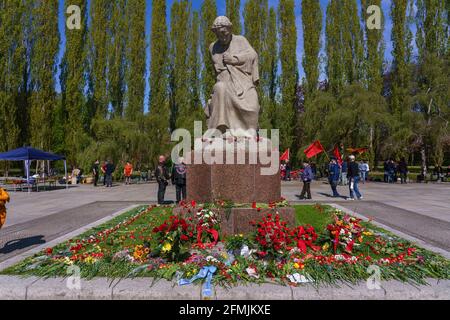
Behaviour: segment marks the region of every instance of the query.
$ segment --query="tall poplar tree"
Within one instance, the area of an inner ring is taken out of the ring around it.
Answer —
[[[86,44],[86,34],[87,0],[72,0],[70,4],[66,4],[66,9],[68,5],[77,5],[81,10],[81,20],[80,29],[66,29],[66,49],[62,68],[64,71],[64,75],[62,87],[64,88],[63,103],[63,108],[67,111],[66,134],[66,150],[69,163],[73,165],[77,164],[77,156],[80,155],[85,143],[86,138],[83,126],[83,121],[82,114],[85,107],[85,98],[84,94],[86,82],[85,76]]]
[[[55,84],[54,77],[56,70],[56,62],[59,46],[58,15],[58,3],[50,1],[38,1],[35,6],[33,12],[33,41],[34,45],[32,51],[31,65],[32,85],[31,108],[31,141],[33,146],[47,150],[51,148],[52,144],[52,129],[53,115],[56,104]]]
[[[214,34],[211,29],[212,25],[214,21],[217,16],[217,9],[215,0],[205,0],[202,5],[201,10],[201,50],[203,59],[204,67],[202,71],[202,88],[204,100],[207,101],[211,96],[216,77],[214,67],[210,57],[210,53],[209,49],[211,44],[217,40]]]
[[[365,63],[365,80],[368,90],[369,90],[375,93],[381,94],[383,83],[383,71],[384,43],[383,39],[384,23],[384,16],[382,11],[381,21],[382,25],[382,29],[369,29],[366,22],[369,17],[366,9],[371,5],[376,5],[382,10],[381,0],[363,0],[361,9],[365,33],[366,44]]]
[[[409,68],[407,61],[408,49],[409,45],[407,41],[407,31],[408,27],[407,23],[407,14],[408,0],[401,0],[397,1],[393,1],[391,5],[391,16],[393,25],[392,32],[393,55],[392,78],[391,108],[394,114],[401,116],[407,107],[406,97],[408,93]]]
[[[201,103],[201,91],[200,74],[201,70],[200,43],[200,19],[198,11],[194,11],[191,18],[191,25],[190,30],[193,30],[189,34],[190,38],[189,45],[189,76],[190,98],[189,97],[190,110],[189,114],[193,115],[191,118],[190,125],[194,120],[201,121],[205,118],[202,113],[203,109]]]
[[[297,33],[295,21],[295,14],[294,10],[295,4],[293,0],[279,0],[279,26],[280,48],[281,73],[280,78],[280,89],[282,97],[281,104],[277,109],[277,126],[280,130],[280,144],[282,149],[291,148],[294,140],[294,128],[296,121],[296,112],[295,107],[296,93],[298,78],[296,51],[297,41]]]
[[[342,50],[342,43],[341,30],[340,26],[342,23],[340,16],[340,0],[333,1],[330,1],[327,7],[326,18],[326,49],[327,61],[326,70],[329,84],[333,94],[337,95],[342,89],[344,85],[344,64]]]
[[[91,2],[91,7],[90,11],[91,15],[90,39],[91,43],[89,55],[90,59],[91,74],[93,107],[98,117],[102,118],[106,118],[108,112],[109,96],[107,89],[107,77],[108,63],[107,59],[108,55],[108,41],[109,37],[108,30],[109,21],[111,13],[111,6],[112,2],[108,0],[96,0]]]
[[[168,134],[170,112],[167,98],[168,90],[167,86],[168,82],[168,57],[169,51],[166,18],[166,0],[156,0],[152,2],[151,33],[150,47],[151,51],[150,78],[150,98],[149,96],[150,117],[151,135],[158,143],[152,151],[152,158],[165,151],[163,144]]]
[[[23,28],[25,21],[24,16],[26,12],[26,7],[23,2],[17,1],[1,1],[0,6],[0,44],[0,133],[2,138],[0,140],[0,150],[4,151],[18,146],[20,135],[20,127],[18,121],[20,117],[19,110],[19,103],[22,87],[23,89],[23,74],[25,65],[26,52],[24,32]]]
[[[110,26],[109,31],[110,31],[108,51],[109,78],[109,92],[112,111],[112,116],[119,118],[123,118],[124,109],[126,84],[125,79],[126,66],[125,63],[125,51],[127,34],[126,29],[127,22],[125,13],[126,9],[126,0],[117,0],[112,3],[113,7],[112,8],[111,18],[109,22]]]
[[[258,53],[261,54],[260,82],[260,86],[262,93],[261,102],[262,112],[260,122],[263,129],[270,129],[276,127],[275,109],[276,105],[277,82],[278,60],[277,22],[276,9],[270,8],[268,16],[265,39],[262,53]]]
[[[320,3],[316,0],[302,0],[302,17],[304,41],[304,55],[302,64],[305,71],[306,76],[307,90],[309,94],[313,93],[317,88],[319,73],[319,56],[321,45],[321,40],[320,42],[322,27],[322,13]]]
[[[240,0],[226,0],[226,15],[230,20],[233,25],[233,32],[236,34],[241,34],[241,29],[240,8]]]
[[[145,10],[146,0],[129,0],[127,6],[127,11],[128,33],[126,53],[127,67],[126,75],[127,91],[127,104],[125,112],[126,119],[133,121],[139,118],[139,116],[143,115],[144,109],[145,82],[146,66],[146,62],[145,17]]]
[[[189,57],[188,53],[189,29],[189,22],[191,9],[190,4],[187,0],[181,0],[173,3],[171,10],[170,55],[170,79],[169,83],[171,116],[170,127],[172,131],[180,127],[184,127],[186,118],[189,114]]]

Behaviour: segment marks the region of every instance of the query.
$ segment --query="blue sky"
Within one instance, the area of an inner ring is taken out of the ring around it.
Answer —
[[[385,24],[384,39],[386,48],[385,53],[385,61],[390,62],[392,58],[391,54],[392,50],[391,35],[392,25],[390,17],[389,18],[391,0],[382,0],[382,7],[385,18]],[[300,78],[304,77],[304,71],[301,63],[303,55],[303,38],[300,0],[295,0],[295,9],[297,32],[297,55]],[[150,63],[150,38],[151,8],[151,0],[146,0],[146,30],[148,46],[146,58],[147,64],[147,75]],[[61,48],[59,56],[61,58],[64,52],[65,44],[64,27],[65,23],[64,6],[65,8],[64,0],[60,0],[60,5],[59,24],[61,35]],[[225,7],[226,0],[216,0],[219,15],[225,15],[226,10]],[[200,10],[202,0],[192,0],[193,10]],[[177,0],[167,0],[167,13],[168,23],[170,23],[170,10],[172,3]],[[145,110],[147,111],[148,107],[147,105],[149,92],[148,77],[147,77]],[[330,0],[320,0],[325,19],[326,6]],[[278,7],[278,0],[269,0],[269,6],[274,7]],[[57,74],[57,84],[56,89],[60,92],[59,79]],[[241,13],[245,2],[245,0],[241,0]],[[322,41],[322,46],[324,46],[324,41]],[[322,78],[325,78],[322,73]]]

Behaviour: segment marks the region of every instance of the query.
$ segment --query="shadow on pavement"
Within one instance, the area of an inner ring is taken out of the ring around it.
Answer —
[[[19,239],[8,241],[0,250],[0,254],[7,254],[17,250],[25,249],[25,248],[36,245],[46,243],[46,242],[43,235],[38,235],[40,236],[34,236],[26,238]]]

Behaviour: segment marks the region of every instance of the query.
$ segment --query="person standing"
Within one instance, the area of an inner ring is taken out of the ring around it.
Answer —
[[[357,163],[355,161],[355,157],[356,156],[353,155],[349,156],[348,170],[348,174],[347,175],[349,180],[349,184],[350,196],[349,200],[355,200],[355,194],[359,201],[363,198],[360,192],[358,187],[360,176],[359,167]]]
[[[361,161],[359,168],[361,176],[362,183],[364,184],[368,177],[369,170],[369,166],[366,161]]]
[[[165,156],[161,155],[159,158],[159,161],[155,171],[155,177],[158,183],[158,192],[157,196],[158,200],[158,204],[164,204],[164,198],[167,185],[170,178],[169,173],[165,164],[166,160]]]
[[[131,183],[131,177],[133,173],[133,167],[129,160],[127,162],[124,168],[124,173],[123,171],[125,178],[125,183],[126,185],[130,185]]]
[[[101,169],[101,170],[103,177],[103,185],[105,188],[106,184],[106,169],[108,162],[106,161],[104,161],[103,164],[100,169]]]
[[[92,168],[92,172],[94,179],[94,187],[97,187],[99,178],[99,162],[100,161],[96,160]]]
[[[348,184],[347,173],[348,169],[348,165],[347,161],[343,161],[341,169],[341,185],[346,186]]]
[[[401,183],[402,184],[406,184],[407,182],[408,167],[406,161],[404,157],[400,159],[400,161],[397,168],[400,175]]]
[[[304,162],[303,167],[304,165],[304,169],[301,174],[301,178],[303,182],[303,188],[300,197],[301,200],[305,199],[305,195],[306,195],[306,199],[312,199],[311,194],[311,190],[310,188],[311,182],[314,178],[314,175],[311,167],[308,162]]]
[[[105,174],[106,180],[106,187],[112,187],[113,183],[113,179],[112,176],[115,171],[115,165],[114,165],[112,160],[110,160],[107,162]]]
[[[187,168],[182,157],[180,157],[178,163],[173,166],[172,171],[171,180],[172,178],[172,184],[175,185],[176,189],[176,199],[178,204],[181,200],[186,200],[186,174]]]
[[[286,160],[285,171],[285,181],[291,181],[291,170],[292,170],[289,160]]]
[[[10,201],[10,197],[9,195],[4,189],[0,188],[0,230],[6,221],[6,216],[7,214],[5,205],[7,204],[5,203]]]
[[[332,158],[329,164],[328,169],[328,179],[333,193],[333,197],[340,197],[340,196],[337,190],[337,186],[339,181],[339,177],[340,169],[338,164],[335,158]]]

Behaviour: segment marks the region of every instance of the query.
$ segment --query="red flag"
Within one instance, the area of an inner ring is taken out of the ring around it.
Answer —
[[[366,152],[370,149],[366,148],[348,148],[347,150],[351,153],[356,153],[361,154]]]
[[[339,165],[342,166],[343,161],[342,158],[341,153],[340,155],[339,149],[336,145],[333,151],[333,154],[335,157]]]
[[[318,140],[314,142],[309,146],[309,147],[304,150],[304,152],[306,156],[308,159],[313,157],[325,151],[319,140]]]
[[[280,161],[290,160],[290,151],[288,148],[282,155],[280,158]]]

